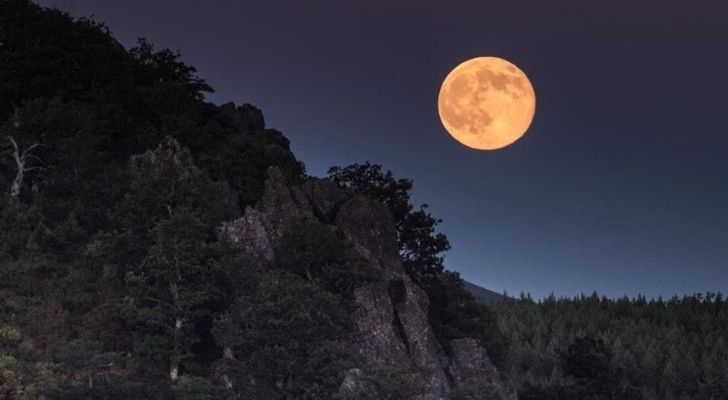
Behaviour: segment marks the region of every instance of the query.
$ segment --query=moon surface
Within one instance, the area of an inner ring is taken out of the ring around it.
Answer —
[[[444,80],[438,98],[438,112],[443,125],[452,137],[464,145],[477,150],[495,150],[508,146],[522,137],[530,126],[535,113],[536,99],[534,89],[524,72],[510,62],[498,57],[479,57],[464,62],[452,70]]]

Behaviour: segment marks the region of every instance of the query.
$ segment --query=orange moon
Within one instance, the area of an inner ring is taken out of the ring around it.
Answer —
[[[460,143],[471,148],[481,150],[494,150],[503,148],[513,143],[522,137],[531,125],[535,113],[536,101],[534,88],[524,72],[510,62],[498,57],[479,57],[464,62],[453,69],[447,76],[442,84],[438,99],[438,112],[443,125],[449,134]]]

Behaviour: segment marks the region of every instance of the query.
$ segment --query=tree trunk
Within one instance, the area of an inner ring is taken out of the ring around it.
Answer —
[[[177,354],[179,350],[177,344],[178,341],[181,334],[181,328],[182,330],[184,319],[178,316],[175,321],[175,328],[174,341],[173,356],[171,361],[170,370],[170,378],[172,382],[176,382],[178,378],[179,374],[179,362]]]
[[[231,390],[233,389],[233,383],[231,379],[226,375],[223,375],[222,380],[223,378],[224,384],[226,389]]]
[[[223,359],[228,360],[233,360],[235,359],[234,354],[232,347],[226,346],[224,347],[223,348]],[[227,374],[223,374],[222,379],[224,383],[226,389],[231,390],[233,389],[233,383],[232,381]]]
[[[231,347],[227,346],[223,348],[223,357],[226,359],[234,359],[234,355],[233,350]]]
[[[25,161],[21,155],[19,147],[16,142],[12,136],[7,136],[13,148],[12,156],[16,164],[16,175],[11,185],[11,195],[14,199],[18,197],[23,183],[25,170]]]
[[[19,195],[24,181],[25,173],[38,167],[26,168],[26,162],[29,157],[38,159],[38,158],[28,153],[42,144],[36,143],[30,146],[21,152],[20,147],[12,136],[8,136],[8,139],[12,147],[12,156],[16,166],[16,175],[11,185],[11,196],[16,199]]]

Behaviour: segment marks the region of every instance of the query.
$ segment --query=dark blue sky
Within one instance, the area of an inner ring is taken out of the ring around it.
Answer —
[[[177,49],[216,90],[209,101],[255,104],[263,109],[268,125],[284,132],[311,175],[323,175],[329,166],[371,161],[393,170],[396,175],[415,179],[415,200],[428,203],[453,244],[445,263],[473,282],[500,292],[569,295],[596,290],[608,296],[645,294],[651,296],[723,290],[728,287],[728,27],[728,2],[721,0],[676,1],[672,0],[613,1],[435,0],[319,1],[45,0],[38,3],[61,8],[77,16],[96,15],[127,47],[143,35],[159,46]],[[451,68],[471,57],[496,55],[512,61],[527,73],[537,92],[537,111],[531,131],[516,144],[498,152],[476,152],[456,143],[441,128],[435,106],[440,83]]]

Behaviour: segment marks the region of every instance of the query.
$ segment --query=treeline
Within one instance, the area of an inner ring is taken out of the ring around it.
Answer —
[[[680,298],[648,300],[644,297],[609,299],[595,295],[569,299],[550,297],[538,302],[526,297],[506,300],[495,306],[501,329],[510,339],[507,376],[522,400],[622,399],[670,400],[674,399],[707,400],[728,399],[728,301],[720,294],[697,295]]]

